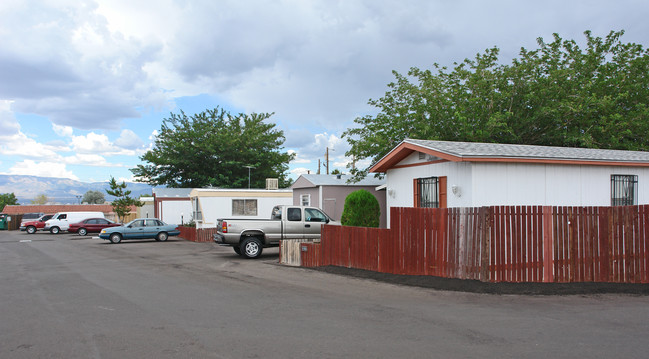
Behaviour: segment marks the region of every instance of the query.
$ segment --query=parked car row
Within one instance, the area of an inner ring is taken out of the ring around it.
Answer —
[[[146,218],[134,220],[125,224],[120,224],[104,218],[103,212],[62,212],[52,215],[43,215],[35,220],[29,220],[21,222],[20,230],[30,234],[35,234],[38,230],[47,231],[53,234],[57,234],[66,231],[84,236],[90,233],[99,233],[100,238],[108,240],[112,243],[118,243],[123,240],[134,239],[145,239],[150,238],[159,241],[166,241],[169,236],[178,236],[180,233],[176,225],[167,224],[160,220],[153,218]]]

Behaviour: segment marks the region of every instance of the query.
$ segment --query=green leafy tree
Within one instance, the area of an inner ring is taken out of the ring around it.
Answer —
[[[82,201],[82,203],[95,204],[103,204],[105,201],[105,197],[103,193],[99,191],[88,190],[84,195]]]
[[[380,219],[380,206],[376,197],[366,190],[358,190],[353,192],[352,192],[346,197],[343,212],[341,218],[341,224],[347,226],[370,227],[378,227]]]
[[[131,212],[131,206],[141,207],[145,204],[134,198],[130,197],[131,192],[130,190],[126,190],[127,186],[125,182],[122,182],[120,185],[112,176],[109,182],[110,189],[106,189],[107,194],[115,197],[112,203],[113,210],[117,215],[122,223],[126,215]]]
[[[265,122],[273,115],[267,113],[247,115],[243,114],[233,115],[221,109],[216,108],[189,117],[183,111],[163,120],[161,129],[154,143],[154,147],[139,158],[146,163],[131,170],[138,180],[155,186],[164,185],[171,187],[187,187],[192,188],[209,186],[227,188],[248,188],[250,166],[250,186],[254,188],[264,188],[266,178],[279,178],[279,186],[283,188],[290,184],[288,173],[288,163],[294,158],[294,154],[282,151],[285,139],[282,131],[275,128],[275,124]]]
[[[382,98],[368,102],[378,109],[378,114],[355,118],[356,126],[343,133],[352,148],[345,154],[358,160],[367,159],[376,162],[405,138],[458,141],[483,142],[636,150],[649,150],[649,65],[649,51],[637,44],[620,42],[623,31],[611,32],[605,38],[595,37],[587,30],[585,46],[583,50],[574,40],[564,40],[557,33],[550,44],[538,38],[538,48],[533,50],[521,49],[518,57],[506,66],[498,62],[499,49],[494,47],[476,55],[475,59],[467,59],[450,69],[434,63],[432,71],[411,68],[406,76],[393,71],[396,80],[388,85],[388,90]],[[356,178],[362,178],[367,172],[367,168],[351,169]]]
[[[30,202],[35,205],[44,205],[48,203],[49,202],[49,198],[44,194],[39,194],[32,200]]]
[[[2,193],[4,194],[0,194],[0,208],[3,210],[6,205],[18,205],[18,201],[14,193]]]

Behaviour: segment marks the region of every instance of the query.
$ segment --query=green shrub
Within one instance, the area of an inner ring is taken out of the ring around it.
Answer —
[[[378,201],[368,190],[358,190],[349,194],[346,198],[341,220],[342,225],[348,226],[371,227],[379,227],[380,211],[380,206]]]

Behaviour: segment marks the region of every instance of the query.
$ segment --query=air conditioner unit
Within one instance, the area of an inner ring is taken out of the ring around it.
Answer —
[[[266,190],[277,190],[278,188],[278,179],[276,178],[267,178],[266,181]]]

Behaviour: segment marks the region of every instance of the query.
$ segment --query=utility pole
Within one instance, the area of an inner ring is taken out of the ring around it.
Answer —
[[[249,189],[250,189],[250,185],[251,181],[250,182],[251,174],[251,169],[252,169],[256,168],[252,166],[245,166],[243,167],[248,168],[249,175],[248,188]]]
[[[326,174],[329,175],[329,149],[330,148],[326,147],[325,158],[325,162]]]
[[[321,161],[322,160],[318,159],[318,168],[317,173],[318,175],[321,174]]]

